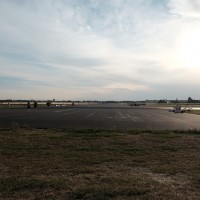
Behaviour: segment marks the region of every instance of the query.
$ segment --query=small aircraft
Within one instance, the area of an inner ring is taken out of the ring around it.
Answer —
[[[193,109],[189,108],[183,107],[179,105],[177,105],[173,107],[172,112],[177,113],[183,113],[187,111],[191,111]]]

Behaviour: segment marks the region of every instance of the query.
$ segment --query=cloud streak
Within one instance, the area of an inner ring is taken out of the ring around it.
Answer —
[[[39,98],[74,99],[129,100],[165,98],[186,98],[190,96],[199,98],[194,89],[200,82],[197,76],[199,72],[200,62],[194,52],[198,49],[196,44],[200,44],[197,36],[192,47],[186,44],[200,32],[197,28],[200,24],[200,5],[198,1],[178,0],[152,0],[148,1],[140,0],[135,1],[129,0],[119,0],[97,1],[91,0],[81,1],[63,0],[55,1],[51,0],[31,1],[6,1],[0,0],[0,42],[1,94],[0,98]],[[15,86],[16,80],[22,80],[22,84],[16,90]],[[188,92],[181,85],[185,86],[188,81]],[[179,93],[174,88],[179,88]],[[188,73],[191,78],[188,80]]]

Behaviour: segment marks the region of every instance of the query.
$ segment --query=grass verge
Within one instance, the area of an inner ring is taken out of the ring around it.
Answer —
[[[0,129],[0,199],[91,199],[167,199],[199,199],[200,193],[200,131],[196,130],[184,131],[176,131],[130,130],[125,132],[109,130],[105,131],[101,130],[81,130],[77,131],[57,130],[19,129]]]

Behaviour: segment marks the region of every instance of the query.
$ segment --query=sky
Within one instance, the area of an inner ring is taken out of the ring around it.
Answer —
[[[164,99],[186,99],[190,96],[194,99],[200,99],[199,91],[200,81],[200,0],[55,0],[0,0],[0,99],[37,99],[43,100],[47,99],[66,100],[131,100]]]

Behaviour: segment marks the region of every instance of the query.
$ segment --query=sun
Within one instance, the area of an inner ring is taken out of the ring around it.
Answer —
[[[200,28],[193,28],[189,30],[186,30],[184,34],[182,35],[180,39],[179,54],[180,57],[179,58],[181,62],[181,64],[187,67],[199,67],[200,69]]]

